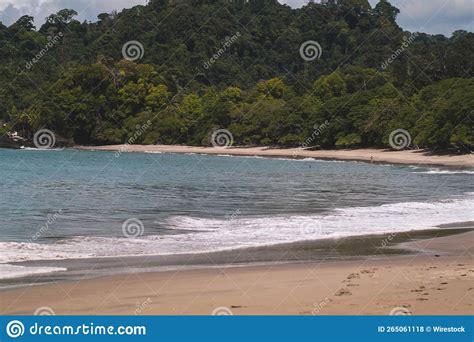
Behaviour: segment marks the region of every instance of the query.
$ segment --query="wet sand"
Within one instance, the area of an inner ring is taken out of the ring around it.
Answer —
[[[413,165],[440,166],[456,168],[470,169],[474,168],[474,159],[472,154],[458,155],[433,155],[430,151],[420,150],[411,150],[395,151],[379,149],[330,150],[320,150],[314,151],[298,148],[284,148],[280,149],[265,147],[231,147],[227,148],[213,147],[199,147],[175,145],[109,145],[105,146],[76,146],[75,148],[83,150],[112,151],[120,151],[120,153],[133,152],[164,153],[185,153],[210,154],[215,155],[222,154],[238,156],[252,156],[271,157],[294,158],[312,158],[328,160],[360,161],[378,163],[404,164]]]
[[[27,287],[0,292],[1,314],[33,314],[38,307],[48,307],[57,314],[109,314],[132,315],[137,314],[206,315],[214,313],[289,315],[377,314],[404,313],[417,315],[430,314],[472,314],[474,307],[474,267],[472,261],[474,250],[474,231],[459,234],[404,242],[389,248],[408,250],[406,254],[381,254],[371,257],[329,259],[324,258],[319,261],[239,267],[220,267],[192,270],[179,270],[163,272],[133,273],[90,279],[60,282],[42,286]],[[285,253],[292,253],[290,248]]]

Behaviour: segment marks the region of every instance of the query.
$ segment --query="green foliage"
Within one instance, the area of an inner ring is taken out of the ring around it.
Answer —
[[[336,147],[356,147],[361,145],[362,139],[360,135],[356,133],[351,133],[347,135],[343,135],[339,136],[335,143]]]
[[[10,27],[0,26],[0,120],[4,133],[8,127],[30,138],[40,127],[47,127],[59,135],[80,144],[119,144],[132,139],[134,143],[207,145],[211,130],[224,127],[233,133],[235,144],[338,147],[387,146],[390,132],[400,128],[408,130],[414,143],[420,147],[445,148],[454,145],[465,148],[473,148],[474,82],[473,78],[474,34],[457,30],[451,38],[421,34],[385,68],[384,64],[410,35],[395,24],[398,9],[383,0],[373,9],[367,0],[330,1],[325,5],[311,3],[299,9],[292,9],[273,0],[243,1],[179,1],[151,0],[147,6],[137,6],[119,13],[99,14],[97,23],[77,22],[75,10],[65,9],[51,15],[37,32],[31,16],[23,16]],[[299,56],[299,47],[307,40],[317,40],[324,50],[320,59],[308,63]],[[143,58],[133,62],[123,59],[122,45],[135,39],[144,46]],[[59,38],[37,58],[54,37]]]

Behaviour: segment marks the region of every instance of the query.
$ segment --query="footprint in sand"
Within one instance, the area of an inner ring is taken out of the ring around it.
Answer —
[[[348,275],[347,278],[348,279],[356,279],[360,278],[360,275],[357,273],[352,273]]]
[[[374,277],[375,273],[375,271],[378,269],[374,268],[370,269],[372,270],[362,270],[361,273],[364,274],[368,274],[370,278]]]
[[[349,290],[345,289],[341,289],[339,290],[333,295],[337,296],[352,295],[352,294]]]
[[[421,286],[417,289],[411,290],[411,292],[421,292],[425,291],[426,287],[425,289],[425,286],[421,285],[423,286]]]

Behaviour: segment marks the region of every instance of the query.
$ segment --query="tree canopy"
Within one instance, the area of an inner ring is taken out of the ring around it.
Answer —
[[[52,15],[36,30],[32,16],[24,16],[8,27],[0,25],[0,135],[14,129],[29,138],[40,128],[47,128],[77,144],[99,144],[124,143],[145,122],[153,123],[134,142],[149,143],[207,145],[210,131],[219,128],[229,129],[236,144],[299,146],[315,135],[315,127],[327,123],[311,143],[325,148],[348,147],[389,146],[388,137],[394,129],[405,129],[410,133],[413,144],[420,147],[443,148],[454,146],[469,149],[473,148],[474,81],[473,77],[474,33],[458,30],[451,37],[405,32],[395,22],[399,10],[385,0],[381,0],[373,9],[367,0],[328,1],[323,4],[310,3],[299,9],[293,9],[274,0],[233,1],[203,0],[181,1],[151,0],[147,6],[136,6],[118,13],[100,13],[96,22],[78,22],[74,9],[64,9]],[[301,45],[309,41],[318,42],[321,57],[310,60],[301,57]]]

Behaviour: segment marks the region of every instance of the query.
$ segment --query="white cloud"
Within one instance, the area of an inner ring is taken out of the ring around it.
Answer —
[[[98,14],[104,12],[108,13],[114,10],[120,10],[124,8],[128,8],[140,4],[145,4],[147,0],[0,0],[0,21],[7,25],[13,23],[22,15],[30,15],[34,17],[36,25],[39,26],[43,24],[46,17],[62,9],[67,8],[74,9],[79,15],[75,18],[81,21],[86,20],[95,21]]]
[[[410,0],[392,0],[393,5],[399,8],[401,11],[398,22],[403,27],[407,30],[434,33],[439,33],[449,35],[454,31],[460,29],[464,29],[469,31],[473,31],[474,15],[474,4],[473,0],[432,0],[428,1]]]
[[[456,29],[464,29],[473,32],[474,24],[474,0],[391,0],[392,4],[402,10],[397,21],[404,29],[411,31],[420,31],[434,34],[438,33],[449,35]],[[0,0],[0,21],[7,25],[11,24],[21,16],[26,14],[34,16],[39,27],[47,16],[64,8],[73,8],[79,13],[78,20],[88,20],[95,21],[99,13],[131,7],[138,4],[145,4],[147,0]],[[293,7],[299,7],[306,4],[309,0],[279,0]],[[369,0],[373,6],[379,0]]]

